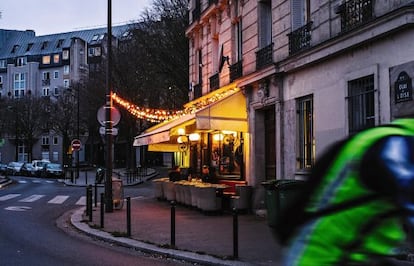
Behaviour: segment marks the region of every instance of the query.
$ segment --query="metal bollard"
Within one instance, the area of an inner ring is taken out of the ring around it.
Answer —
[[[236,260],[238,257],[238,216],[237,209],[235,208],[233,208],[233,256]]]
[[[171,246],[174,247],[175,247],[175,203],[176,205],[175,201],[171,201]]]
[[[101,197],[99,198],[101,198],[100,207],[100,227],[103,228],[104,228],[104,218],[105,206],[105,202],[104,193],[101,193]]]
[[[127,236],[130,237],[131,235],[131,198],[129,197],[127,197]]]
[[[93,219],[93,215],[92,200],[92,187],[90,184],[88,187],[88,192],[89,196],[87,198],[87,203],[89,211],[89,220],[91,223]]]
[[[94,204],[96,208],[97,206],[97,184],[95,181],[94,188]]]

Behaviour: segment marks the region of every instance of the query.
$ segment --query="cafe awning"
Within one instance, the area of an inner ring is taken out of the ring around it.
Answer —
[[[138,146],[149,145],[149,150],[158,151],[178,151],[178,146],[176,140],[178,134],[177,129],[190,125],[197,131],[227,130],[244,132],[248,132],[247,118],[246,101],[244,96],[241,91],[238,91],[213,103],[208,105],[192,114],[188,114],[173,120],[167,121],[159,124],[146,130],[143,134],[135,137],[134,146]],[[215,92],[213,92],[185,105],[188,106],[204,100],[211,96]]]

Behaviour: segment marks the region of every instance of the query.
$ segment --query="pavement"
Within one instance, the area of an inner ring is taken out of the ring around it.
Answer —
[[[134,180],[128,179],[122,173],[122,168],[113,172],[119,172],[123,181],[123,187],[132,186],[137,189],[132,189],[136,195],[130,197],[130,214],[131,218],[130,235],[128,237],[127,212],[126,200],[121,209],[116,209],[112,212],[103,212],[103,222],[101,220],[101,211],[99,200],[97,206],[93,204],[92,221],[86,214],[86,207],[76,209],[71,216],[71,223],[74,227],[88,235],[119,245],[150,253],[155,253],[173,258],[203,265],[280,265],[281,248],[271,234],[266,217],[252,214],[239,214],[237,218],[238,234],[236,243],[234,242],[233,227],[234,218],[233,214],[224,212],[219,214],[203,213],[196,209],[180,205],[175,205],[175,236],[171,235],[171,218],[172,208],[170,202],[157,200],[152,193],[152,179],[163,177],[166,171],[161,170],[149,169],[145,176]],[[95,176],[91,173],[86,176],[81,174],[73,183],[71,178],[63,180],[67,186],[86,186],[94,183]],[[140,187],[146,187],[148,193],[141,193]],[[171,240],[175,237],[175,243]]]

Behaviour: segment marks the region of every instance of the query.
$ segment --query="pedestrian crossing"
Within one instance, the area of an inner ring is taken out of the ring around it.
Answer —
[[[21,179],[16,181],[20,184],[34,183],[35,184],[52,184],[60,181],[56,180],[50,180],[34,179],[27,179],[29,180],[23,179]]]
[[[26,195],[11,193],[12,194],[0,195],[0,202],[5,202],[10,201],[14,199],[18,202],[25,203],[31,203],[39,201],[46,199],[46,203],[49,204],[53,204],[55,205],[62,204],[70,200],[71,196],[65,195],[55,195],[51,196],[47,195],[39,194]],[[83,206],[86,205],[86,196],[75,197],[75,205],[79,205]]]

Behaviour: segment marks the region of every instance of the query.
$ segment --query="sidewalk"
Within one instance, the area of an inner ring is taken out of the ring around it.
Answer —
[[[238,258],[233,259],[234,252],[233,245],[233,214],[226,213],[219,215],[207,215],[195,209],[179,205],[175,206],[175,247],[171,247],[171,204],[165,201],[159,201],[153,196],[138,196],[131,198],[131,236],[127,237],[127,220],[126,202],[121,210],[115,210],[111,213],[104,213],[104,228],[101,228],[101,215],[100,206],[93,207],[93,215],[92,222],[89,222],[89,217],[85,215],[85,208],[77,209],[71,217],[71,223],[80,230],[90,235],[125,246],[152,253],[156,253],[206,265],[280,265],[281,249],[272,236],[266,218],[248,214],[239,214],[238,219],[238,249],[237,248]],[[82,185],[91,184],[92,179],[82,182],[82,177],[74,184],[69,181],[65,182],[67,185]],[[158,174],[152,170],[142,182],[151,182],[150,179]]]
[[[13,182],[12,180],[5,176],[1,175],[0,176],[0,188],[6,187],[7,186]]]

